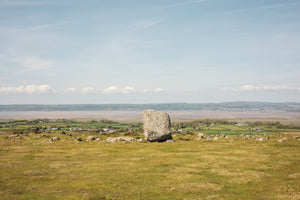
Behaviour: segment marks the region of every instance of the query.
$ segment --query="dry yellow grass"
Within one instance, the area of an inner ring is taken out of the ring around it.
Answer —
[[[0,191],[1,199],[190,199],[299,199],[300,183],[300,140],[294,140],[292,136],[286,135],[288,139],[282,142],[278,142],[273,135],[270,140],[262,142],[251,140],[243,140],[236,136],[233,143],[230,139],[221,139],[217,141],[178,141],[174,143],[124,143],[108,144],[100,141],[84,142],[77,142],[65,136],[59,135],[62,139],[51,144],[45,142],[46,138],[35,135],[22,136],[24,139],[10,139],[5,135],[0,135]]]

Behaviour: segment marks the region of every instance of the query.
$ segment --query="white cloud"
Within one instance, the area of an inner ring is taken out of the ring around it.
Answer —
[[[130,86],[127,86],[123,88],[121,92],[125,94],[128,94],[132,92],[136,92],[136,89],[135,88]]]
[[[78,91],[78,89],[76,88],[68,88],[64,90],[63,93],[63,94],[68,93],[74,93]]]
[[[72,92],[76,92],[78,90],[75,88],[68,88],[65,90]]]
[[[166,91],[162,88],[157,88],[152,91],[156,92],[159,92]]]
[[[254,10],[264,10],[273,9],[277,9],[288,6],[296,6],[300,4],[299,2],[292,2],[288,3],[276,4],[271,4],[257,7],[251,8],[245,8],[234,10],[226,13],[239,13],[248,12]]]
[[[278,90],[298,90],[295,88],[289,87],[285,85],[269,86],[258,86],[252,85],[248,84],[250,85],[245,85],[240,87],[234,88],[221,88],[221,90],[226,91],[259,91],[266,90],[264,91],[271,90],[275,91]]]
[[[126,95],[130,93],[139,92],[145,92],[143,93],[152,92],[159,92],[166,91],[162,88],[157,88],[149,90],[150,89],[138,90],[132,86],[126,86],[122,88],[113,85],[104,89],[96,90],[98,91],[102,91],[102,93],[106,94],[119,93],[126,94]],[[95,89],[90,87],[86,87],[88,88],[83,88],[80,90],[79,90],[75,88],[68,88],[64,91],[69,92],[75,92],[80,91],[83,93],[90,93],[95,91]]]
[[[114,93],[118,91],[118,88],[115,86],[110,86],[108,87],[104,89],[103,88],[103,93]]]
[[[264,87],[265,90],[284,90],[289,89],[287,90],[292,89],[294,88],[290,88],[285,85],[280,85],[278,86]]]
[[[69,88],[63,89],[60,94],[64,95],[67,94],[89,94],[95,92],[95,88],[91,87],[83,87],[79,88],[71,87]]]
[[[188,1],[184,1],[168,5],[167,8],[172,7],[182,6],[187,5],[200,3],[208,1],[209,0],[192,0]]]
[[[11,87],[13,86],[5,87],[1,87],[0,89],[0,93],[19,93],[36,94],[40,94],[52,92],[56,92],[50,86],[45,84],[41,85],[36,85],[32,84],[32,85],[23,86]]]
[[[259,90],[263,88],[264,87],[260,87],[252,85],[245,85],[237,89],[243,91],[244,91]]]
[[[17,57],[12,60],[13,61],[19,65],[28,69],[29,70],[34,70],[47,69],[55,66],[56,62],[54,60],[46,59],[42,59],[34,57],[23,56],[21,57]]]
[[[140,20],[142,21],[138,21],[134,23],[135,26],[139,28],[148,28],[156,25],[162,22],[162,20],[147,20],[149,21],[145,20]]]
[[[0,2],[0,6],[25,6],[42,5],[49,5],[53,4],[53,3],[45,1],[33,0],[24,0],[20,1],[20,0],[19,1],[13,0],[4,0]]]
[[[146,89],[142,90],[143,93],[154,92],[162,92],[166,90],[162,88],[156,88],[154,89]]]
[[[27,85],[25,88],[25,90],[26,92],[31,94],[36,93],[45,93],[51,90],[50,86],[46,85],[37,85],[39,86],[33,85]]]
[[[18,66],[16,67],[20,68],[19,70],[15,70],[16,73],[31,72],[29,71],[43,70],[55,67],[57,65],[57,61],[52,59],[45,59],[37,57],[32,56],[20,55],[15,55],[16,53],[10,52],[12,53],[4,54],[0,54],[0,64],[5,65],[7,65],[13,67]],[[1,29],[0,31],[1,33]]]
[[[86,94],[94,92],[94,88],[92,87],[85,87],[81,89],[81,92],[84,94]]]
[[[274,4],[262,6],[261,6],[256,9],[268,9],[279,8],[287,6],[292,6],[299,5],[299,2],[292,2],[290,3],[275,4]]]

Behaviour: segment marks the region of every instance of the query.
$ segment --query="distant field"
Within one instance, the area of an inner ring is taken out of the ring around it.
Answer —
[[[42,118],[55,119],[61,118],[72,119],[100,119],[123,120],[142,120],[142,111],[0,111],[0,120],[16,120],[28,119],[26,120]],[[260,120],[283,121],[300,122],[300,112],[267,112],[251,111],[245,112],[223,111],[164,111],[170,114],[171,119],[176,120],[206,119],[223,119],[240,121],[251,120]]]

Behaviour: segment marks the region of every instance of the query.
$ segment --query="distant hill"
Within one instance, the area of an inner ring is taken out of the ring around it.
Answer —
[[[148,109],[161,110],[174,110],[172,111],[181,110],[205,110],[228,111],[279,111],[296,112],[300,112],[300,103],[280,103],[258,102],[226,102],[222,103],[173,103],[151,104],[85,104],[45,105],[32,104],[20,105],[0,105],[0,111],[90,111],[113,110],[124,110],[128,111],[132,110],[136,111]]]

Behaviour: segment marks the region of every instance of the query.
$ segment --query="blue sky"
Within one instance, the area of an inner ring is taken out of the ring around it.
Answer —
[[[300,0],[294,0],[172,0],[90,0],[84,1],[72,0],[0,0],[0,104],[38,103],[42,104],[71,103],[152,103],[175,102],[213,102],[236,101],[265,101],[278,102],[289,101],[300,102]]]

